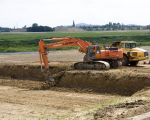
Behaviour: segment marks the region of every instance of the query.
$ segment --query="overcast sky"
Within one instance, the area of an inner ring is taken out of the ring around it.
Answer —
[[[108,23],[109,21],[114,22],[119,22],[125,24],[138,24],[143,25],[150,24],[150,0],[0,0],[0,26],[7,27],[23,27],[24,25],[31,26],[33,22],[34,23],[38,23],[40,25],[46,25],[54,27],[54,26],[65,25],[71,25],[73,20],[77,23],[99,24],[100,25]]]

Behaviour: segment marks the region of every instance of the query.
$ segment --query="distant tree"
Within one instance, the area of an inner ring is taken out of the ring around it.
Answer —
[[[112,30],[113,25],[112,22],[109,22],[108,27],[109,30]]]
[[[27,28],[27,32],[49,32],[54,31],[54,29],[50,27],[46,26],[39,26],[37,25],[39,24],[36,23],[32,24],[32,27],[29,27]]]
[[[150,30],[150,24],[149,26],[148,24],[146,28]]]
[[[81,28],[87,31],[102,31],[117,30],[150,30],[150,25],[145,26],[137,25],[126,25],[118,23],[114,23],[110,22],[108,24],[102,25],[92,25],[82,26],[78,27]]]
[[[9,28],[0,27],[0,32],[10,32],[11,29]]]
[[[37,23],[33,23],[32,26],[33,27],[38,27],[38,24]]]

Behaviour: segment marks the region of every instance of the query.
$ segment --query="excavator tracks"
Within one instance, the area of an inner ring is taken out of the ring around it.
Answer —
[[[110,69],[110,64],[108,62],[102,61],[95,61],[91,62],[79,62],[74,64],[74,68],[80,70],[106,70]]]

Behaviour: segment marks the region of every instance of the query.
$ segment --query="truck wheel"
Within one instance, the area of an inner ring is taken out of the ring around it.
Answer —
[[[139,61],[131,61],[130,64],[130,66],[137,66],[138,62]]]
[[[129,61],[127,56],[125,55],[123,55],[122,65],[124,66],[128,66],[129,65]]]

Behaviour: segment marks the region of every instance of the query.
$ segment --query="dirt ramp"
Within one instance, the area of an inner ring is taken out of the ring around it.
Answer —
[[[113,72],[109,71],[67,71],[62,77],[58,85],[58,86],[62,87],[77,88],[82,89],[86,89],[97,92],[108,93],[115,93],[123,95],[131,95],[136,92],[144,88],[145,87],[150,86],[150,75],[148,74],[139,74],[123,72],[117,71]]]

